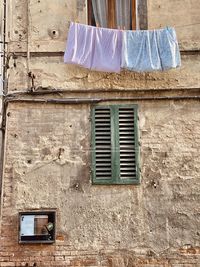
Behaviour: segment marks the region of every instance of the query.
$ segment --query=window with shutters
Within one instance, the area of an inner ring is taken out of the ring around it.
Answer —
[[[139,151],[137,125],[137,105],[113,105],[109,106],[96,106],[92,108],[92,178],[93,184],[139,184],[139,163],[138,159]]]

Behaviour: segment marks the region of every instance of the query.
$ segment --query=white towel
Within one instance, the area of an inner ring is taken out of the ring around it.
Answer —
[[[99,28],[91,26],[74,23],[72,22],[69,30],[67,44],[64,56],[64,63],[76,64],[89,69],[98,71],[111,72],[120,72],[121,64],[122,37],[122,32],[117,30],[110,29],[104,28]]]

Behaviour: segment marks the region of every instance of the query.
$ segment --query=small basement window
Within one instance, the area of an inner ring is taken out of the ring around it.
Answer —
[[[19,215],[19,243],[51,243],[55,242],[55,211],[41,211],[39,212],[20,212]]]

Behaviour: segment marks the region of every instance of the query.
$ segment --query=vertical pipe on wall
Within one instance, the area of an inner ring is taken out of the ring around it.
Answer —
[[[5,97],[7,93],[7,89],[6,72],[7,71],[6,66],[6,36],[7,10],[7,1],[5,0],[3,2],[3,6],[0,7],[2,9],[3,13],[3,21],[2,19],[3,29],[2,33],[3,41],[2,39],[3,47],[3,86],[1,100],[1,113],[2,119],[1,117],[0,136],[0,230],[1,228],[2,206],[3,204],[3,178],[4,172],[3,168],[4,164],[4,160],[5,156],[4,157],[5,150],[4,152],[5,142],[5,135],[6,115],[6,106],[4,103],[4,97]]]
[[[27,78],[28,90],[31,90],[31,86],[29,77],[31,76],[29,76],[30,70],[30,46],[29,48],[30,44],[30,0],[27,0]]]
[[[5,95],[7,93],[6,78],[6,15],[7,11],[6,13],[7,5],[6,0],[4,0],[3,5],[3,94]]]

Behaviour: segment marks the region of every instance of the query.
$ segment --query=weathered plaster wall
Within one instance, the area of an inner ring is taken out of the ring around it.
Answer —
[[[10,33],[10,40],[14,42],[13,45],[14,52],[22,50],[24,49],[17,46],[24,43],[20,41],[27,41],[27,32],[28,32],[29,46],[30,51],[47,52],[63,51],[65,46],[64,43],[66,39],[67,31],[69,25],[69,21],[78,21],[82,23],[87,22],[86,0],[54,0],[53,2],[50,0],[43,1],[33,0],[28,1],[20,0],[12,0],[10,8],[10,18],[11,22]],[[148,28],[158,28],[168,26],[173,26],[177,27],[177,31],[180,43],[188,49],[199,48],[200,37],[199,36],[199,14],[200,4],[198,0],[172,0],[166,1],[156,0],[148,0]],[[29,33],[27,30],[27,25],[28,21],[30,26]],[[52,30],[55,30],[57,34],[53,34]],[[26,51],[26,44],[24,48]]]
[[[68,254],[67,250],[81,250],[93,252],[103,250],[106,254],[124,250],[123,256],[127,257],[130,251],[135,258],[148,257],[148,253],[153,253],[152,258],[163,259],[165,254],[170,264],[157,266],[178,266],[173,263],[173,257],[181,263],[180,250],[186,245],[197,253],[199,244],[199,234],[198,230],[200,209],[197,204],[199,200],[199,173],[200,161],[199,157],[200,135],[200,110],[198,102],[139,102],[139,127],[141,146],[141,168],[142,184],[137,186],[92,186],[90,178],[90,105],[57,105],[11,104],[8,109],[6,159],[4,190],[2,233],[1,241],[5,246],[4,250],[14,254],[11,258],[13,262],[26,258],[30,260],[29,248],[35,256],[38,252],[38,246],[18,246],[17,223],[19,210],[47,208],[55,208],[58,214],[56,246],[40,246],[40,251],[50,251],[50,256],[57,255],[54,249],[62,250],[63,255]],[[192,259],[193,266],[198,266],[199,257],[195,255]],[[187,259],[190,264],[190,257],[184,256],[182,260]],[[41,256],[41,266],[45,266]],[[122,266],[113,264],[104,266]]]
[[[63,1],[57,0],[52,2],[51,0],[41,1],[31,0],[28,6],[28,1],[13,0],[10,9],[11,22],[10,29],[10,41],[9,48],[10,52],[15,52],[17,59],[10,58],[9,81],[9,90],[26,90],[28,86],[27,74],[30,70],[35,76],[35,82],[36,86],[52,87],[65,89],[68,88],[113,88],[148,88],[193,87],[199,87],[199,76],[200,68],[199,54],[194,54],[182,55],[182,67],[178,70],[152,74],[139,74],[126,72],[122,72],[120,75],[94,72],[89,71],[76,67],[68,66],[63,63],[63,54],[70,20],[85,23],[87,15],[85,1]],[[149,28],[159,28],[167,25],[171,25],[176,27],[179,42],[183,50],[186,49],[192,50],[200,48],[199,14],[200,6],[199,0],[187,1],[162,1],[159,0],[155,1],[148,1],[148,14]],[[26,54],[20,54],[17,52],[26,52],[30,52],[28,60]],[[181,27],[185,25],[191,25],[186,27]],[[35,54],[36,51],[41,54]],[[55,53],[61,53],[60,55]]]
[[[161,72],[149,73],[137,73],[124,71],[119,74],[100,73],[100,72],[91,71],[75,66],[67,65],[62,63],[63,57],[35,57],[31,59],[29,63],[31,71],[35,74],[35,87],[52,87],[56,89],[61,89],[65,90],[70,89],[86,89],[84,90],[95,88],[103,89],[122,88],[134,88],[138,90],[143,89],[149,89],[156,88],[154,89],[177,88],[200,88],[200,54],[194,54],[192,55],[182,55],[182,67],[177,70],[172,70],[160,73]],[[23,90],[22,91],[28,90],[27,89],[26,59],[21,57],[15,60],[15,67],[13,59],[10,62],[10,75],[13,79],[9,79],[9,91]]]
[[[56,0],[52,1],[48,0],[43,1],[33,0],[25,1],[27,0],[14,0],[9,4],[10,10],[10,27],[9,31],[10,41],[13,42],[10,47],[14,52],[19,51],[27,51],[27,39],[28,41],[28,46],[30,51],[45,52],[51,52],[64,51],[66,36],[70,21],[78,21],[82,23],[86,23],[87,15],[87,11],[86,0]]]
[[[149,28],[158,28],[168,26],[172,26],[176,27],[177,33],[179,39],[180,45],[182,49],[200,49],[200,22],[199,18],[200,4],[200,0],[171,0],[167,1],[159,0],[149,0],[148,3],[148,18]]]
[[[139,101],[139,127],[141,147],[141,168],[142,184],[137,186],[92,186],[90,178],[90,105],[60,105],[8,103],[7,113],[6,140],[0,246],[0,266],[50,266],[155,267],[198,267],[200,262],[199,225],[199,167],[200,121],[199,102],[194,100],[182,101],[166,101]],[[73,0],[38,1],[12,0],[9,4],[9,51],[8,92],[27,91],[30,81],[27,74],[30,70],[35,76],[34,85],[38,87],[61,89],[67,92],[36,97],[38,98],[99,97],[114,97],[119,104],[118,99],[134,96],[143,89],[142,96],[156,95],[175,96],[199,95],[200,75],[199,52],[182,52],[182,68],[168,72],[139,74],[127,72],[113,74],[93,72],[76,67],[63,64],[63,53],[70,19],[85,23],[87,18],[85,1]],[[27,246],[18,244],[18,210],[40,209],[57,208],[57,226],[56,243],[52,245],[33,245]],[[166,25],[179,26],[198,23],[199,0],[168,1],[152,0],[148,2],[148,18],[149,28],[162,27]],[[199,26],[194,26],[177,28],[178,37],[183,50],[199,49]],[[122,89],[117,93],[112,89]],[[188,90],[178,90],[184,88]]]

